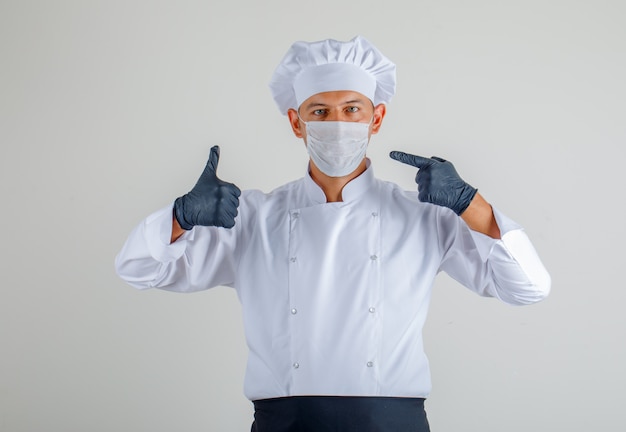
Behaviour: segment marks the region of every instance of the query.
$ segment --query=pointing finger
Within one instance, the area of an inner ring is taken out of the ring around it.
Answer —
[[[391,158],[398,161],[415,167],[420,168],[426,167],[431,165],[435,162],[431,159],[398,151],[393,151],[389,154]]]

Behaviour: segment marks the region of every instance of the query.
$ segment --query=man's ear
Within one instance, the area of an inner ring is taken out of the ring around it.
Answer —
[[[304,135],[301,121],[300,120],[298,114],[296,110],[292,108],[290,108],[287,113],[292,130],[297,138],[303,138]]]
[[[386,114],[386,105],[384,104],[380,104],[375,107],[374,108],[374,115],[372,123],[372,134],[377,134],[380,129],[382,125],[382,122]]]

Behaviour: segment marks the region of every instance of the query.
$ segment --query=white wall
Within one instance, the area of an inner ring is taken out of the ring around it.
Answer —
[[[414,188],[413,171],[386,158],[391,149],[445,157],[496,206],[525,226],[553,277],[553,295],[538,305],[516,308],[476,296],[445,277],[439,278],[425,335],[435,386],[427,407],[433,431],[623,431],[626,380],[624,339],[626,294],[623,280],[624,208],[623,148],[626,143],[626,5],[620,1],[397,0],[345,2],[259,1],[0,1],[0,163],[3,240],[0,274],[0,431],[247,431],[253,410],[241,393],[246,353],[237,298],[227,287],[190,295],[135,291],[115,276],[112,261],[132,227],[150,212],[167,204],[193,186],[212,145],[221,144],[220,176],[245,188],[271,189],[304,173],[306,155],[272,102],[266,82],[292,41],[366,36],[398,65],[398,94],[391,103],[382,132],[373,139],[370,152],[378,176]]]

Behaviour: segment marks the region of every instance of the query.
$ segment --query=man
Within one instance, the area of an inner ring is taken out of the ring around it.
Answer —
[[[254,431],[429,431],[423,403],[430,391],[429,365],[422,346],[422,332],[435,276],[442,270],[479,295],[495,297],[509,304],[529,304],[543,299],[550,290],[550,278],[521,227],[497,211],[444,160],[393,152],[391,158],[417,167],[418,192],[401,190],[397,185],[376,179],[365,153],[370,138],[380,130],[388,103],[395,91],[395,65],[367,41],[358,36],[347,42],[328,40],[313,43],[295,42],[271,77],[270,89],[281,112],[287,115],[295,136],[303,139],[311,159],[305,177],[266,193],[252,190],[243,192],[216,176],[220,149],[212,148],[207,166],[193,189],[166,208],[150,216],[133,231],[116,260],[118,274],[136,288],[155,287],[175,291],[197,291],[220,285],[235,287],[241,302],[249,354],[244,393],[255,405]]]

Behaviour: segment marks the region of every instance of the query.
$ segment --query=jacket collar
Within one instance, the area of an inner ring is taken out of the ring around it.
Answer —
[[[362,174],[355,178],[345,185],[342,191],[342,198],[343,202],[348,202],[353,201],[372,187],[374,180],[373,168],[370,159],[366,157],[366,169]],[[323,191],[312,178],[307,167],[307,172],[305,176],[305,186],[308,197],[316,204],[321,204],[326,203],[326,198]]]

